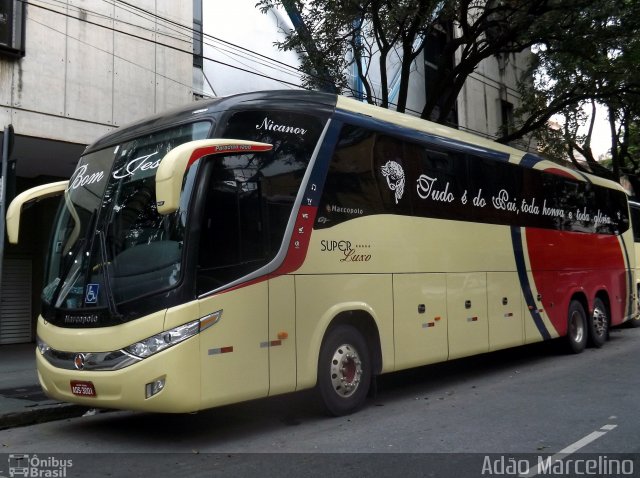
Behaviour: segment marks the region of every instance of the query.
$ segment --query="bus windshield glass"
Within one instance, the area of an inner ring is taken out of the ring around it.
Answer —
[[[155,174],[163,155],[182,143],[207,137],[210,127],[210,122],[199,122],[180,126],[145,136],[83,156],[70,180],[57,216],[49,252],[43,300],[46,305],[64,309],[85,309],[108,308],[113,315],[117,304],[172,287],[179,280],[186,218],[185,207],[167,216],[158,215],[155,203]],[[185,190],[194,179],[191,175],[186,177]]]

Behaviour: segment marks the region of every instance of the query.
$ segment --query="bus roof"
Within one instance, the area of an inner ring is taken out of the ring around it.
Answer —
[[[103,136],[87,147],[85,153],[105,148],[154,131],[159,131],[177,123],[198,120],[210,119],[218,112],[228,110],[249,108],[258,105],[262,108],[281,109],[286,106],[287,109],[299,109],[312,112],[330,114],[335,108],[338,95],[305,90],[273,90],[238,94],[199,101],[175,108],[121,127]]]
[[[534,154],[528,153],[483,137],[406,114],[383,108],[353,99],[333,94],[307,90],[269,90],[245,93],[199,101],[166,111],[119,128],[100,138],[85,149],[86,153],[112,146],[145,134],[164,129],[177,123],[211,119],[219,112],[227,110],[246,109],[257,106],[269,109],[298,109],[302,111],[329,114],[337,110],[367,117],[374,121],[386,123],[418,132],[449,140],[472,147],[478,147],[491,151],[508,155],[510,162],[521,163],[526,156],[528,160],[524,166],[540,169],[554,169],[563,171],[577,179],[617,189],[624,190],[620,184],[603,178],[579,172],[544,159]]]

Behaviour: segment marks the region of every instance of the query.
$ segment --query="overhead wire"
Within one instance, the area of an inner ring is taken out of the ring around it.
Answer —
[[[124,0],[102,0],[111,5],[121,4],[130,8],[119,7],[140,18],[156,22],[160,20],[190,33],[182,33],[177,29],[162,25],[167,29],[189,39],[185,40],[178,37],[133,23],[118,19],[90,10],[74,6],[78,10],[102,18],[171,38],[191,45],[192,35],[197,33],[218,42],[247,53],[296,71],[301,74],[313,77],[301,69],[219,38],[196,30],[175,20],[159,15],[132,4]],[[19,0],[20,2],[73,19],[161,46],[190,55],[196,55],[193,51],[185,50],[178,47],[147,38],[143,36],[111,27],[50,8],[41,5],[28,0]],[[197,55],[208,61],[257,76],[272,80],[291,87],[306,89],[301,84],[288,81],[270,76],[261,72],[249,70],[250,66],[242,63],[237,58],[233,59],[247,68],[243,68],[203,55]],[[475,133],[491,138],[497,138],[495,136],[456,124],[448,123],[449,126]],[[224,49],[212,44],[203,42],[205,44],[229,55],[238,54],[235,50]],[[71,6],[59,0],[38,0],[42,3],[53,6],[52,1],[67,6]],[[192,85],[186,85],[178,81],[155,72],[161,77],[171,80],[178,84],[192,88]],[[102,51],[106,51],[88,43],[58,31],[60,33]],[[421,112],[405,107],[405,112],[420,116]],[[118,58],[145,69],[140,65],[125,58],[114,55]],[[374,95],[370,98],[375,102],[380,102],[381,98]],[[262,66],[274,69],[277,67],[260,62]],[[276,70],[282,73],[296,75],[281,69]],[[351,97],[357,98],[355,92],[350,88]],[[397,107],[397,103],[387,101],[389,105]],[[242,56],[247,60],[257,61],[250,57]],[[151,18],[145,18],[142,14],[147,14]],[[207,82],[213,91],[213,89],[207,77]]]
[[[44,6],[27,0],[18,0],[23,3],[38,8],[92,25],[108,30],[120,33],[131,37],[176,51],[190,55],[195,54],[191,51],[182,49],[178,47],[147,38],[143,36],[117,29],[117,28],[108,26],[86,19],[79,18],[73,15],[50,8]],[[209,57],[205,55],[201,55],[203,59],[209,61],[257,76],[272,80],[283,84],[293,86],[298,88],[302,88],[299,84],[290,82],[282,79],[277,78],[258,72],[243,68]]]
[[[115,22],[157,35],[161,35],[183,43],[187,46],[191,47],[192,35],[183,33],[176,28],[162,26],[175,34],[170,34],[166,32],[161,32],[156,29],[109,16],[96,11],[69,5],[77,12]],[[288,65],[290,69],[296,70],[296,74],[279,67],[280,64],[285,65],[284,63],[271,59],[276,65],[270,65],[260,58],[270,58],[260,54],[257,60],[247,56],[243,50],[250,52],[252,50],[244,49],[239,52],[220,47],[208,42],[203,42],[204,44],[213,48],[228,58],[230,57],[222,53],[226,52],[244,59],[253,61],[261,65],[287,75],[294,76],[299,80],[302,73],[300,70]],[[131,14],[146,21],[157,23],[158,19],[173,22],[173,21],[144,10],[135,8],[145,12],[152,18],[148,18],[136,11],[131,11],[128,6],[129,4],[125,2],[125,7],[119,7]],[[40,3],[52,6],[54,2],[66,7],[68,5],[61,0],[39,0]],[[116,7],[115,0],[103,0],[106,4]],[[247,68],[253,68],[245,63],[244,63],[237,58],[232,59]],[[183,25],[183,29],[187,29],[191,33],[195,33],[196,30]],[[266,72],[257,69],[255,70],[268,76]],[[71,16],[79,21],[83,21],[82,18]],[[224,42],[231,45],[238,46],[228,42]],[[57,13],[64,14],[62,11]],[[22,0],[26,4],[26,0]],[[276,79],[269,76],[269,78]],[[215,59],[210,60],[215,61]]]
[[[295,70],[301,73],[304,73],[302,69],[298,67],[290,65],[284,62],[275,59],[247,48],[217,37],[207,33],[197,31],[193,28],[171,19],[151,12],[124,0],[102,0],[109,3],[111,2],[125,5],[153,17],[169,23],[187,31],[191,34],[196,33],[201,34],[205,37],[215,41],[243,51],[253,55],[275,63],[281,66]]]

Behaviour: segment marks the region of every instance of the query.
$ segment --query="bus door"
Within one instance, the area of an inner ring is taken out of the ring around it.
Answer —
[[[266,220],[262,196],[263,182],[253,169],[234,166],[245,161],[245,157],[229,157],[209,162],[204,174],[210,177],[201,196],[203,215],[200,224],[196,278],[201,318],[211,316],[214,323],[201,334],[202,397],[205,405],[212,406],[265,396],[269,393],[269,348],[264,345],[268,341],[269,281],[258,272],[270,259],[265,248]]]

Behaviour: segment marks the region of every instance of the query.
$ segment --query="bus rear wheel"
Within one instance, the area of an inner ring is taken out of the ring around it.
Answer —
[[[592,346],[599,348],[606,342],[609,332],[609,319],[606,306],[600,298],[596,298],[594,302],[593,312],[589,318],[588,324],[589,330],[589,341]]]
[[[340,325],[331,329],[326,336],[322,344],[318,365],[318,387],[321,398],[326,409],[331,415],[340,416],[352,413],[361,407],[365,401],[371,381],[371,364],[369,351],[365,340],[358,330],[348,325]]]
[[[569,307],[568,316],[568,324],[567,337],[566,337],[570,351],[575,354],[580,353],[585,349],[587,342],[587,320],[584,308],[580,302],[576,300],[572,300]]]

